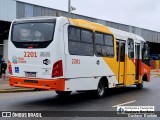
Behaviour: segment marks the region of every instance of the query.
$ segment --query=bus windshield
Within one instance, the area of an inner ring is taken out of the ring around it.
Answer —
[[[44,48],[46,47],[50,44],[53,39],[55,24],[54,22],[30,22],[26,23],[22,23],[14,24],[13,27],[11,40],[16,47],[19,48],[25,48],[29,47],[38,48]]]

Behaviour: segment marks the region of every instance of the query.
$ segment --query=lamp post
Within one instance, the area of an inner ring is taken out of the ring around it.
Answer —
[[[71,11],[71,0],[68,0],[68,12],[70,15]]]
[[[71,0],[68,0],[68,11],[69,15],[72,11],[76,10],[76,8],[72,6],[71,5]]]

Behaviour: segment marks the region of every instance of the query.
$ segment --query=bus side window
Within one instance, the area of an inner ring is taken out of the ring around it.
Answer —
[[[107,56],[112,57],[114,56],[114,40],[112,35],[109,35],[105,34],[104,37],[104,41],[107,54]]]
[[[142,41],[141,45],[142,43],[142,62],[150,66],[150,53],[149,55],[150,50],[149,45],[147,43],[143,43]]]
[[[134,43],[133,39],[128,39],[128,56],[130,59],[134,59]]]
[[[69,29],[69,40],[76,41],[80,41],[80,29],[72,27],[70,28]]]
[[[102,33],[96,32],[95,35],[95,51],[97,56],[104,57],[113,57],[114,55],[114,40],[112,35]]]
[[[92,56],[94,55],[93,42],[93,32],[90,30],[85,29],[72,26],[69,26],[68,31],[68,36],[69,52],[71,55],[75,55],[88,56]]]
[[[81,30],[81,38],[82,42],[91,43],[92,45],[93,41],[92,35],[93,37],[93,35],[91,31],[85,30]]]
[[[102,47],[100,46],[104,45],[103,34],[99,33],[95,33],[95,47],[96,55],[99,56],[103,56],[102,51]]]

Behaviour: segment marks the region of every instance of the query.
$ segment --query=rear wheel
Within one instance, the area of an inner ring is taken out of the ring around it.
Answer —
[[[67,96],[71,94],[71,91],[54,91],[60,96]]]
[[[105,89],[105,85],[103,81],[100,81],[97,88],[96,94],[98,98],[100,98],[104,97],[106,92]]]

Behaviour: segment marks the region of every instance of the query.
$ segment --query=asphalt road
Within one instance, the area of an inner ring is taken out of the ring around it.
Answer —
[[[156,77],[155,78],[151,78],[151,82],[147,83],[144,83],[144,87],[142,90],[138,90],[135,86],[131,86],[126,88],[119,88],[109,89],[108,91],[108,95],[105,97],[101,99],[95,99],[94,97],[84,93],[79,93],[73,92],[70,96],[66,97],[58,97],[54,91],[39,91],[33,92],[11,93],[1,93],[0,96],[0,111],[115,111],[117,110],[116,105],[123,104],[126,106],[155,106],[155,111],[160,111],[160,78]],[[76,117],[57,117],[51,119],[62,120],[70,120],[68,119],[77,120],[85,120],[87,119],[96,120],[98,119],[94,117],[92,118],[78,117],[74,116]],[[122,118],[111,118],[114,119],[122,119]],[[107,119],[102,117],[101,117],[101,119]],[[25,118],[30,120],[32,118]],[[46,120],[52,118],[45,118]],[[123,120],[128,119],[124,117]],[[2,119],[1,117],[0,120]],[[140,118],[135,118],[138,119]]]

